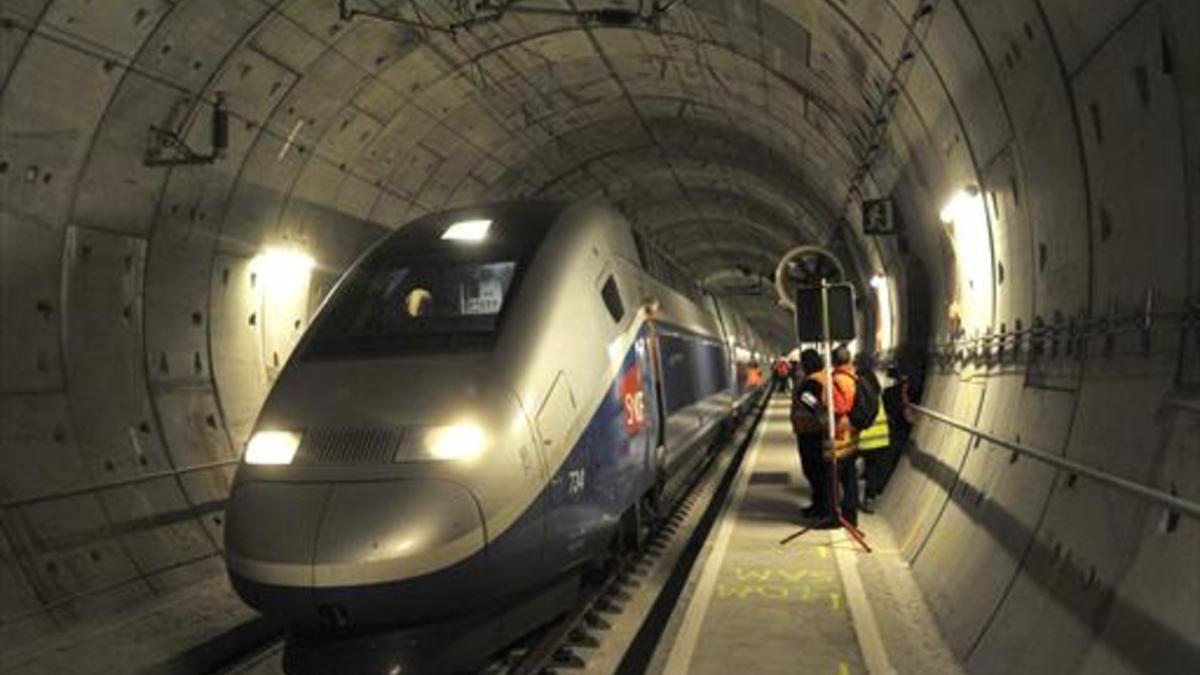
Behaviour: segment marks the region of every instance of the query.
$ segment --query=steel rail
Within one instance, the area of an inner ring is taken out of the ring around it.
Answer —
[[[1187,515],[1200,520],[1200,504],[1118,476],[1063,458],[1045,449],[1033,447],[1010,441],[928,408],[915,404],[910,404],[909,408],[925,416],[966,432],[971,435],[1048,465],[1085,477],[1148,501],[1164,506],[1173,511]]]

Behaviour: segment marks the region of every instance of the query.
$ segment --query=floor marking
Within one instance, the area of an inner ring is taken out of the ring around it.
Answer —
[[[850,671],[848,663],[845,661],[840,661],[838,667],[838,675],[850,675]]]
[[[663,675],[686,675],[689,671],[691,662],[725,556],[736,520],[733,516],[737,513],[748,489],[749,480],[757,464],[759,450],[767,436],[766,431],[771,426],[771,420],[765,417],[759,428],[754,445],[741,470],[731,499],[722,509],[713,548],[706,563],[695,592],[688,605],[663,671]]]
[[[894,675],[896,672],[890,663],[872,608],[867,598],[857,567],[858,553],[847,548],[835,547],[835,558],[842,577],[845,594],[846,604],[850,612],[852,623],[867,670],[872,675]],[[834,535],[835,541],[847,541],[844,531],[838,529]]]

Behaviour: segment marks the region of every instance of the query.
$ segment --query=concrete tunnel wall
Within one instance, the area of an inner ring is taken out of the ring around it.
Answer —
[[[662,17],[660,29],[604,27],[565,17],[514,15],[451,38],[379,21],[340,21],[334,0],[54,0],[9,0],[0,14],[0,649],[83,630],[220,575],[221,512],[232,468],[271,380],[339,271],[374,238],[428,210],[491,199],[541,195],[608,198],[698,279],[711,279],[777,345],[787,342],[788,321],[769,292],[745,293],[795,243],[825,243],[849,259],[858,283],[876,272],[893,279],[891,298],[907,300],[908,272],[916,262],[926,271],[935,343],[917,350],[966,351],[971,337],[1044,325],[1068,328],[1107,317],[1132,323],[1150,295],[1155,311],[1178,312],[1198,302],[1200,148],[1200,4],[1186,0],[806,0],[681,2]],[[1200,647],[1200,528],[1116,493],[976,443],[946,427],[925,421],[883,507],[954,650],[977,672],[1157,671],[1195,664]],[[931,362],[926,404],[985,429],[1189,498],[1200,499],[1200,330],[1163,316],[1151,332],[1094,333],[991,360]],[[207,149],[209,105],[221,90],[232,115],[229,152],[211,166],[144,167],[150,125],[178,128],[198,151]],[[906,226],[899,240],[862,237],[858,201],[890,192]],[[262,252],[271,247],[300,248],[317,261],[312,272],[283,267]],[[947,227],[938,216],[947,200],[969,183],[982,189]],[[433,20],[455,19],[453,2],[425,3]],[[894,336],[915,335],[901,304]],[[623,4],[580,1],[580,9]]]

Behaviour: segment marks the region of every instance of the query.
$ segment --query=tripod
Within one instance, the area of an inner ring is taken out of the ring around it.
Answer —
[[[841,510],[839,470],[839,460],[836,453],[836,416],[834,406],[834,394],[833,349],[828,302],[829,298],[829,284],[827,279],[821,278],[821,297],[823,330],[822,335],[825,354],[824,372],[825,376],[824,396],[827,415],[826,421],[828,430],[827,440],[831,455],[829,478],[831,484],[829,492],[833,517],[839,527],[844,530],[869,554],[872,550],[865,540],[866,535],[845,517]],[[780,545],[784,545],[813,529],[815,525],[808,525],[779,541]],[[849,470],[854,471],[853,464]]]

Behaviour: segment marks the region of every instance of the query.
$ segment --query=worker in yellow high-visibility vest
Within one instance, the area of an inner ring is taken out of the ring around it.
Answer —
[[[865,466],[865,488],[862,509],[868,513],[872,512],[873,503],[880,495],[888,476],[890,443],[888,416],[884,406],[879,404],[877,414],[872,424],[858,434],[858,449]],[[859,370],[859,377],[869,377],[878,382],[869,363],[861,363]],[[881,391],[877,385],[870,389],[876,392]]]

